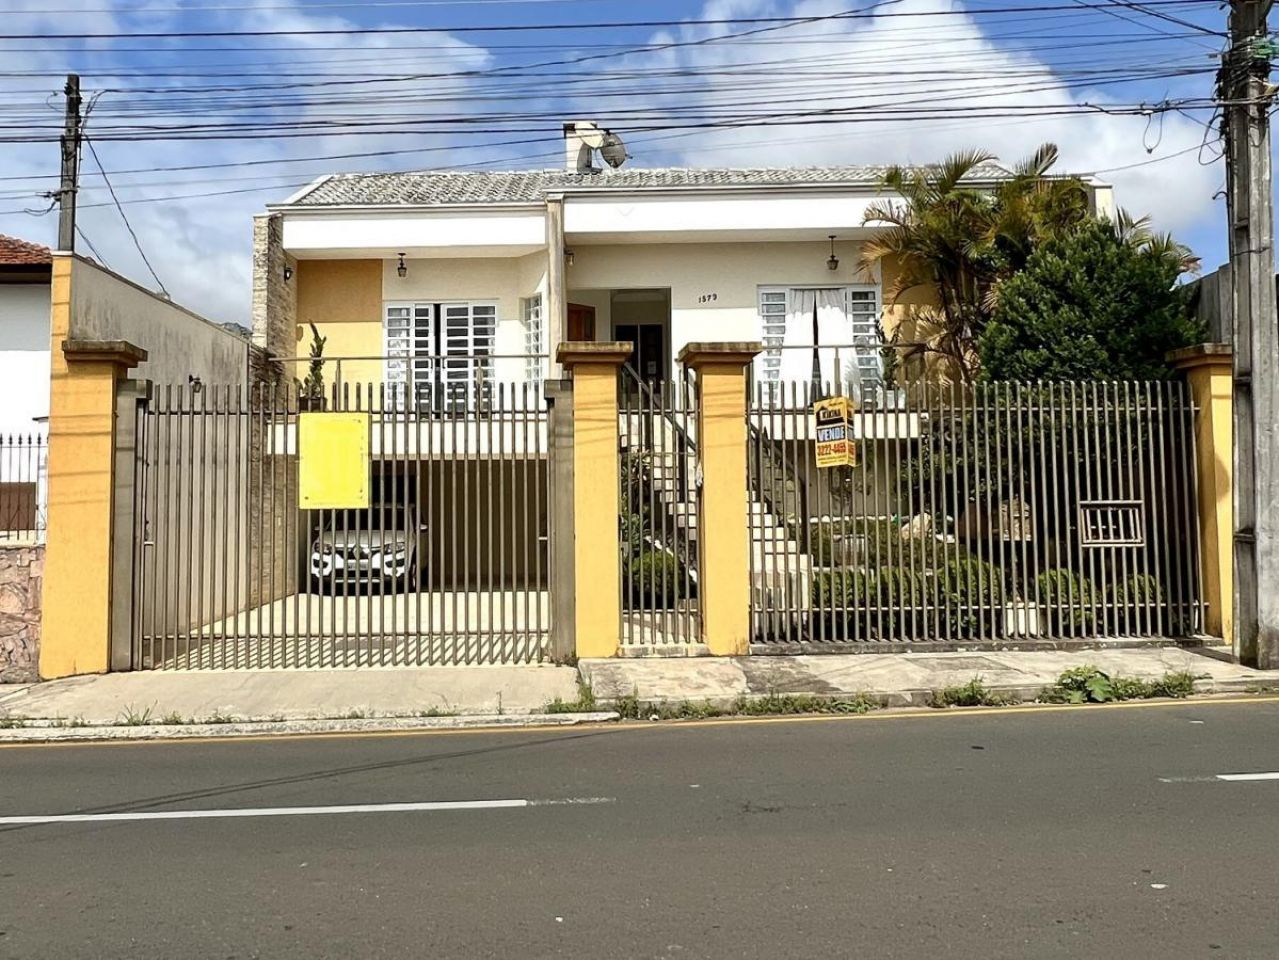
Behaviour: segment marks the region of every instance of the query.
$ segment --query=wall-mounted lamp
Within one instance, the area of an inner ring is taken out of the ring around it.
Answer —
[[[398,254],[398,264],[396,269],[397,275],[401,278],[406,278],[408,270],[405,261],[405,254],[402,252]]]
[[[837,271],[840,262],[835,253],[834,244],[836,237],[835,235],[830,235],[831,250],[829,258],[826,262],[827,266],[830,271]]]
[[[287,264],[283,266],[282,273],[283,279],[286,283],[291,280],[294,274],[294,270]]]
[[[570,249],[565,249],[564,254],[564,258],[566,266],[573,266],[574,262],[574,252]]]
[[[193,394],[199,394],[203,388],[203,384],[200,377],[193,375],[188,375],[188,384]]]

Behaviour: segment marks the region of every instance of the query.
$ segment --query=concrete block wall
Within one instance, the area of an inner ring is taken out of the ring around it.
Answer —
[[[0,543],[0,683],[35,682],[38,678],[38,658],[41,623],[41,598],[44,558],[44,545]]]

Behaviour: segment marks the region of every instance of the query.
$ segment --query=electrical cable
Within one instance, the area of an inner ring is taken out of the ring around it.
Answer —
[[[84,135],[83,141],[88,147],[109,191],[113,202],[143,262],[162,293],[168,298],[168,292],[149,260],[132,225],[128,219],[101,162],[91,139]]]

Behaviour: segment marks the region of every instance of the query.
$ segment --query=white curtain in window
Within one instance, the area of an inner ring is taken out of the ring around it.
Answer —
[[[819,351],[821,363],[821,378],[824,383],[832,383],[837,378],[842,381],[842,392],[852,396],[860,402],[861,396],[861,380],[856,351],[849,347],[855,342],[852,319],[847,308],[846,292],[842,289],[823,289],[817,291],[817,322],[820,344],[833,345],[833,349],[823,349]]]
[[[781,354],[780,381],[806,383],[812,380],[812,351],[800,348],[813,345],[813,320],[817,302],[818,290],[793,288],[787,291],[786,323]]]
[[[818,347],[817,358],[820,365],[820,381],[830,387],[838,374],[854,397],[860,398],[860,374],[857,367],[855,352],[847,347],[853,342],[852,323],[846,308],[845,293],[842,288],[790,289],[787,298],[787,317],[781,368],[782,381],[811,382],[813,378],[814,345]]]

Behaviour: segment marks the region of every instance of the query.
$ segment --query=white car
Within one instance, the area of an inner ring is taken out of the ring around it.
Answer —
[[[365,593],[375,593],[379,589],[408,589],[412,586],[417,566],[418,527],[414,513],[401,510],[387,510],[384,518],[376,508],[364,513],[327,518],[312,545],[310,561],[311,581],[317,592],[350,590]]]

